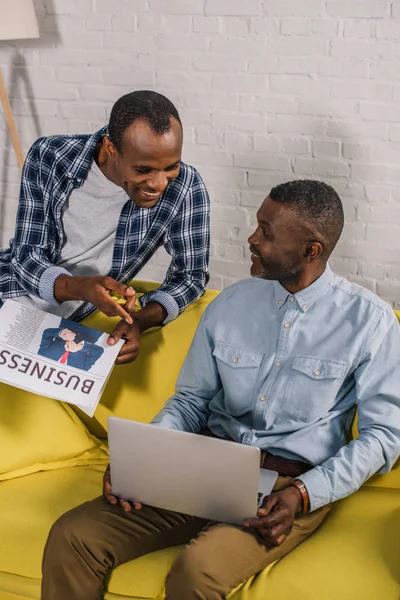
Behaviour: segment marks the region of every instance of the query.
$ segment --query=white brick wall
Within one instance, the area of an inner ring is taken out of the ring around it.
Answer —
[[[178,105],[185,127],[184,158],[200,170],[212,195],[212,286],[221,287],[249,274],[247,238],[255,224],[255,211],[272,185],[298,177],[319,177],[335,186],[345,205],[346,229],[332,262],[338,272],[374,290],[391,303],[400,306],[400,11],[398,0],[74,0],[35,0],[41,34],[40,40],[0,44],[0,63],[4,72],[24,150],[39,136],[59,133],[92,132],[104,124],[114,100],[132,89],[151,88],[165,93]],[[13,233],[18,194],[18,168],[0,111],[0,235],[3,246]],[[161,280],[168,261],[161,251],[141,275]]]

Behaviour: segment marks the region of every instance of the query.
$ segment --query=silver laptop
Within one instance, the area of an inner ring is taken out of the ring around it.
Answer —
[[[108,417],[108,428],[112,490],[115,495],[130,500],[135,500],[148,505],[227,523],[240,524],[247,518],[255,517],[262,498],[271,492],[278,473],[259,468],[261,451],[255,447],[195,434],[171,430],[114,417]]]

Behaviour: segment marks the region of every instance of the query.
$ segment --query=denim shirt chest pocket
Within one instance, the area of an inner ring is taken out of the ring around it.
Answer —
[[[347,363],[325,358],[309,356],[294,357],[292,369],[288,377],[282,407],[286,412],[304,421],[311,421],[326,416],[326,413],[336,404],[336,398],[347,372],[348,367]]]
[[[237,346],[221,343],[216,343],[213,353],[217,363],[218,370],[225,394],[225,405],[227,409],[233,415],[240,415],[247,411],[251,405],[256,385],[259,375],[260,367],[264,354],[255,351],[247,350]]]

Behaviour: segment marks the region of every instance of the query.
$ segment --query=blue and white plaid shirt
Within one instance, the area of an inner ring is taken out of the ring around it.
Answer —
[[[56,136],[38,139],[28,153],[23,169],[15,235],[8,249],[0,250],[0,298],[6,299],[26,295],[30,295],[55,302],[53,291],[55,279],[66,270],[56,266],[65,241],[62,217],[67,200],[73,190],[82,186],[92,165],[95,146],[107,131],[106,127],[92,135]],[[210,202],[206,188],[198,172],[192,167],[181,162],[179,176],[171,182],[154,207],[147,209],[138,207],[129,198],[122,209],[116,233],[112,266],[109,276],[123,283],[131,282],[160,246],[164,246],[172,258],[164,281],[158,289],[144,295],[140,300],[142,307],[154,300],[164,306],[168,314],[164,324],[174,319],[190,304],[201,296],[209,279],[208,265],[209,259],[209,214]],[[80,320],[95,310],[93,305],[85,303],[73,318]]]

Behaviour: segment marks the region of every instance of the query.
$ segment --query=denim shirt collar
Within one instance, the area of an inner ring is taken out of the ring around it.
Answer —
[[[274,289],[276,306],[280,309],[288,302],[297,302],[298,305],[302,312],[306,312],[311,306],[323,293],[335,276],[328,263],[322,275],[310,285],[296,294],[292,294],[287,290],[277,281],[274,282]]]

